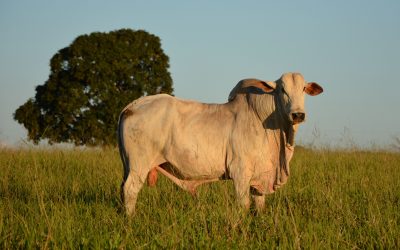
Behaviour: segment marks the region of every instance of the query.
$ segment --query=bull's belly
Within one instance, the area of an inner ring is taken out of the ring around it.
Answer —
[[[192,167],[181,166],[177,166],[177,168],[185,180],[210,180],[212,179],[219,178],[225,174],[225,170],[223,168],[219,168],[215,166],[197,165],[196,165]]]
[[[186,150],[181,151],[169,152],[168,153],[165,158],[170,163],[183,179],[190,180],[206,180],[218,178],[224,175],[226,170],[225,164],[224,157],[220,157],[216,156],[211,153],[205,154],[200,154],[194,151]]]

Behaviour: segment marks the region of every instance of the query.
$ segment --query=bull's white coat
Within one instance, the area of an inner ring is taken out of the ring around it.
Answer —
[[[287,73],[275,82],[270,82],[253,79],[241,80],[229,94],[229,102],[222,104],[206,104],[193,101],[183,100],[164,94],[143,97],[134,101],[124,108],[120,116],[118,135],[121,156],[124,166],[124,179],[122,187],[122,193],[127,213],[134,214],[137,196],[151,171],[153,176],[158,171],[165,175],[181,187],[193,193],[198,185],[221,179],[233,179],[237,198],[240,204],[247,208],[250,203],[249,197],[252,193],[258,210],[262,210],[265,202],[264,195],[273,192],[287,181],[289,174],[289,161],[293,154],[294,135],[297,128],[297,123],[303,120],[293,119],[293,114],[304,113],[304,92],[313,95],[321,93],[323,89],[316,83],[306,83],[300,73]],[[167,161],[172,165],[174,169],[162,167]],[[252,186],[253,192],[249,192]]]

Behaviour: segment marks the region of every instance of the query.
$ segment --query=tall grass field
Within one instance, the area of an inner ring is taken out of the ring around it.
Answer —
[[[299,249],[400,249],[400,154],[377,151],[312,150],[297,148],[291,163],[291,175],[287,184],[266,199],[266,210],[263,214],[244,213],[236,206],[232,181],[224,181],[200,186],[197,198],[180,189],[161,175],[155,189],[145,186],[139,194],[136,217],[128,219],[122,211],[119,190],[122,177],[122,166],[117,149],[96,150],[28,149],[4,149],[0,150],[0,249],[80,249],[156,249],[160,248],[175,249]]]

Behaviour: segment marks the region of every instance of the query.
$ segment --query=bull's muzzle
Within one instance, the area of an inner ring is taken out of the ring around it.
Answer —
[[[291,117],[293,122],[293,124],[297,124],[303,122],[305,119],[305,113],[303,112],[293,112],[295,113],[291,113]]]

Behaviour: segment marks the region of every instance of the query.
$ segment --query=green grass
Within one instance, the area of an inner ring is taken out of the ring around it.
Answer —
[[[130,221],[121,211],[119,196],[122,168],[117,150],[54,150],[0,149],[0,249],[40,248],[63,249],[89,248],[104,249],[126,248],[130,249],[183,248],[214,248],[218,249],[241,248],[270,249],[274,248],[351,249],[361,248],[398,249],[400,245],[400,154],[383,152],[343,151],[322,150],[314,151],[299,148],[295,153],[291,166],[291,175],[287,184],[276,193],[267,197],[265,214],[258,215],[241,213],[235,205],[233,185],[230,181],[214,183],[200,187],[198,197],[194,198],[177,187],[165,178],[161,177],[155,188],[144,187],[139,196],[136,217]]]

